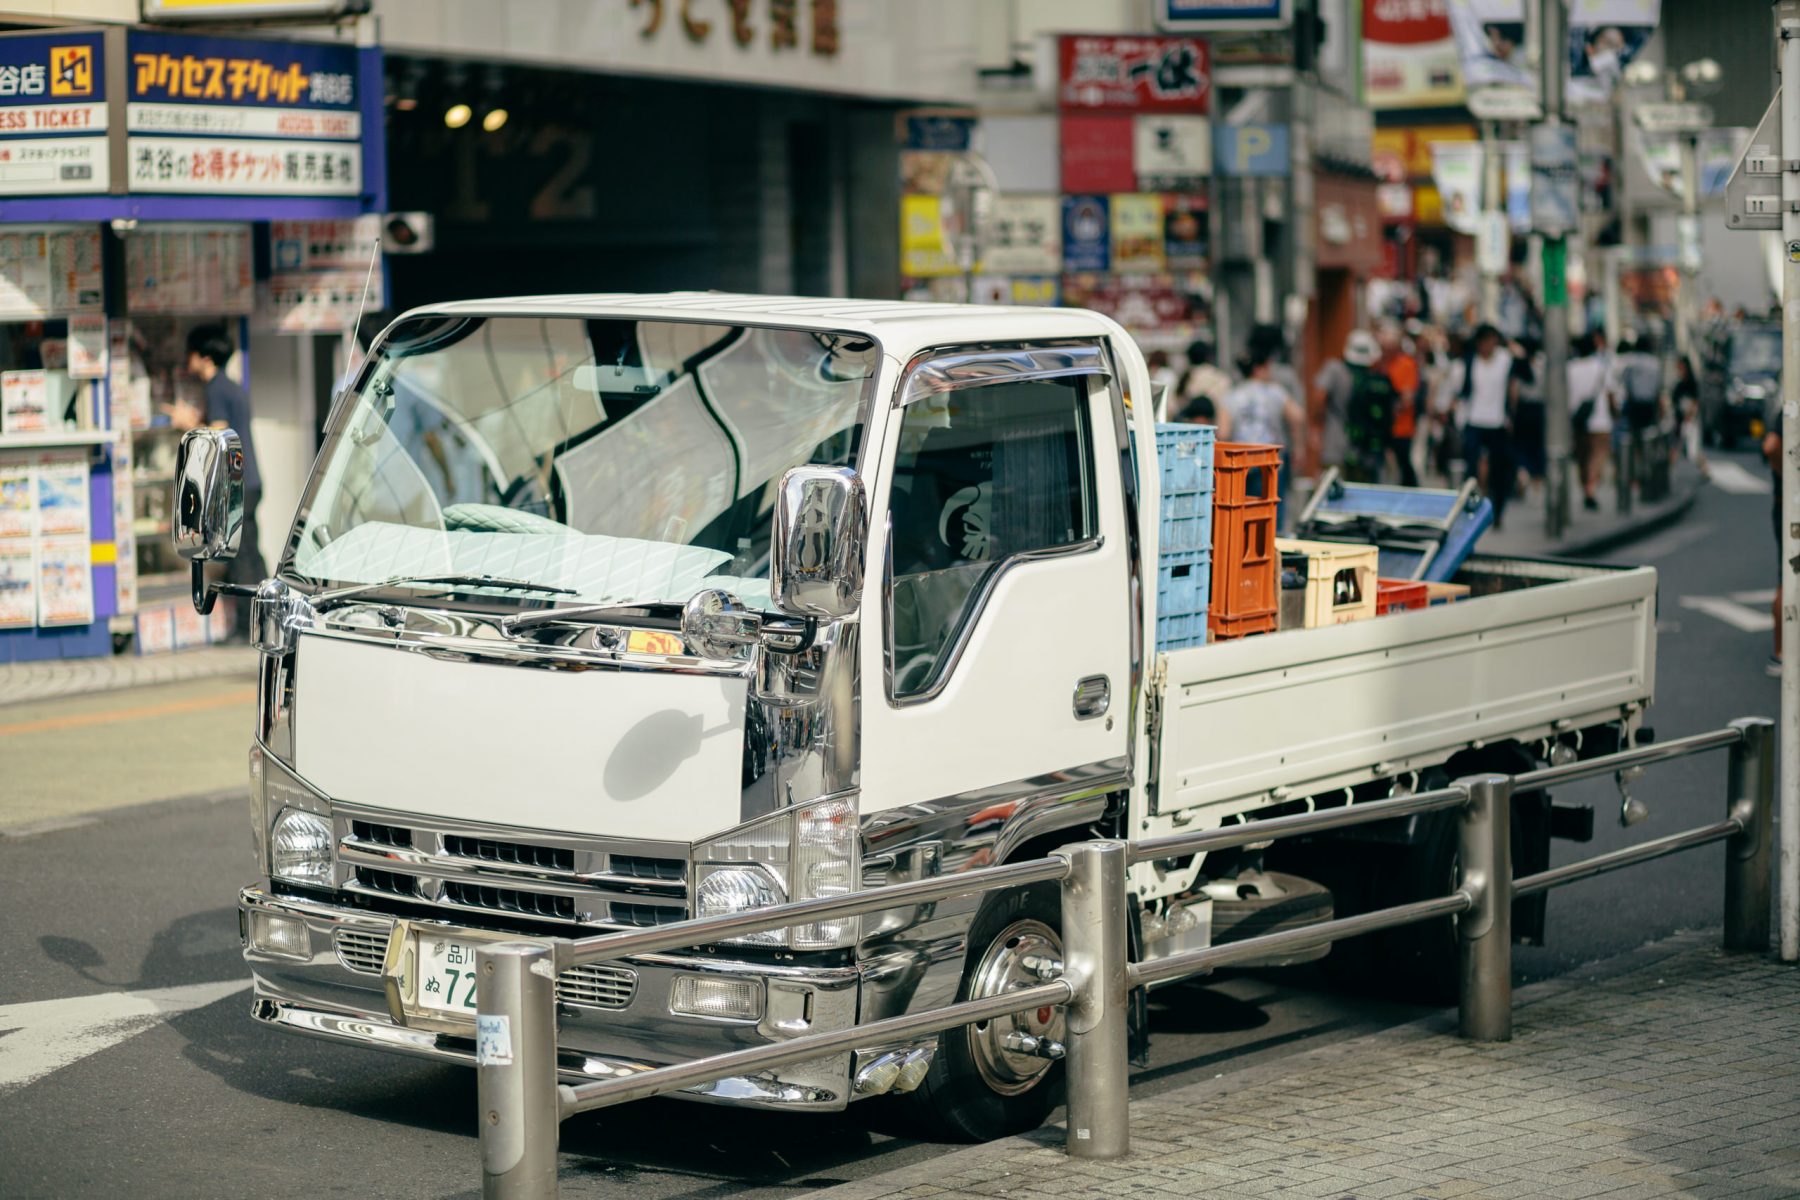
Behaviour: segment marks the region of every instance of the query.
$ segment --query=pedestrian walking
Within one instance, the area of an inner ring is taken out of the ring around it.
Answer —
[[[1377,338],[1365,330],[1355,330],[1347,338],[1342,360],[1348,375],[1349,391],[1344,420],[1345,449],[1341,470],[1346,481],[1368,483],[1379,482],[1391,441],[1397,393],[1383,362],[1382,347]]]
[[[180,400],[166,407],[174,427],[190,430],[204,424],[214,428],[232,428],[241,438],[243,457],[243,515],[239,553],[226,564],[226,580],[254,587],[261,583],[267,574],[258,543],[257,511],[263,491],[252,431],[252,414],[246,392],[224,371],[235,350],[223,325],[205,325],[192,328],[186,340],[186,369],[203,387],[203,410]],[[250,628],[250,605],[246,600],[233,599],[234,631],[236,638],[247,642]]]
[[[1421,371],[1417,359],[1404,348],[1400,326],[1388,320],[1380,325],[1377,340],[1380,356],[1378,367],[1385,375],[1393,389],[1392,404],[1386,449],[1395,462],[1400,485],[1409,488],[1419,486],[1418,475],[1412,460],[1413,442],[1417,429],[1417,418],[1421,386]]]
[[[1515,458],[1527,483],[1532,486],[1543,481],[1546,469],[1546,434],[1547,418],[1542,356],[1534,339],[1527,337],[1516,341],[1508,349],[1514,356],[1514,373],[1518,383],[1518,393],[1515,405],[1512,441]]]
[[[1314,443],[1314,460],[1321,471],[1328,467],[1344,468],[1348,450],[1347,417],[1354,380],[1349,364],[1340,355],[1327,360],[1315,374],[1312,388],[1309,425]]]
[[[1439,476],[1456,484],[1461,460],[1461,418],[1459,401],[1465,364],[1464,343],[1460,334],[1450,334],[1440,329],[1428,327],[1425,341],[1429,347],[1426,376],[1429,393],[1427,404],[1429,425],[1427,461]]]
[[[1516,468],[1511,441],[1513,413],[1518,391],[1513,355],[1502,347],[1500,333],[1492,324],[1481,324],[1474,334],[1475,353],[1465,368],[1462,389],[1468,408],[1465,430],[1465,456],[1468,472],[1476,477],[1494,509],[1494,529],[1502,528],[1505,507],[1512,492]]]
[[[1234,383],[1231,376],[1214,362],[1215,348],[1209,340],[1194,340],[1187,349],[1188,364],[1178,387],[1178,406],[1172,409],[1176,421],[1216,425],[1218,440],[1225,440],[1229,437],[1228,418],[1224,411],[1224,401]]]
[[[1615,427],[1613,448],[1630,486],[1635,486],[1643,478],[1650,435],[1658,425],[1662,404],[1662,364],[1655,354],[1655,339],[1646,333],[1633,340],[1622,340],[1611,368],[1611,386],[1619,400],[1621,419]]]
[[[1567,365],[1568,391],[1573,440],[1578,450],[1584,509],[1597,512],[1599,506],[1596,493],[1610,456],[1614,401],[1607,388],[1608,363],[1603,352],[1603,339],[1599,333],[1587,333],[1575,341],[1575,355]]]
[[[1274,380],[1274,349],[1266,344],[1252,349],[1248,360],[1246,378],[1228,393],[1224,407],[1233,441],[1275,445],[1281,447],[1282,479],[1278,487],[1279,500],[1276,526],[1281,527],[1285,519],[1288,465],[1291,450],[1304,426],[1305,414],[1288,390]]]
[[[1675,363],[1675,377],[1670,396],[1679,435],[1679,442],[1682,455],[1695,464],[1705,476],[1708,472],[1702,447],[1702,430],[1699,380],[1692,357],[1680,354]]]
[[[1766,674],[1779,678],[1782,672],[1783,632],[1782,612],[1783,590],[1782,582],[1787,576],[1782,559],[1783,545],[1781,521],[1783,493],[1783,475],[1782,462],[1783,436],[1782,413],[1778,401],[1768,404],[1769,418],[1761,449],[1773,476],[1772,521],[1776,544],[1777,583],[1772,603],[1774,649],[1765,666]]]

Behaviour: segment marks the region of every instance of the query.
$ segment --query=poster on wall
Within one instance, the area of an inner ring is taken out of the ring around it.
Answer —
[[[0,462],[0,539],[31,538],[36,531],[32,470],[29,464],[23,461]]]
[[[49,398],[46,372],[40,368],[36,369],[0,372],[0,432],[8,434],[39,433],[49,429]]]
[[[1072,195],[1063,197],[1062,219],[1064,268],[1069,272],[1102,272],[1110,269],[1110,221],[1107,196],[1097,195]]]
[[[170,224],[152,228],[140,226],[125,238],[127,307],[135,313],[206,315],[249,315],[255,307],[255,290],[252,275],[251,228],[249,224]]]
[[[99,313],[79,313],[68,316],[67,363],[70,377],[74,379],[100,379],[106,377],[108,365],[108,342],[106,317]]]
[[[1002,195],[995,197],[982,265],[984,271],[1007,275],[1020,274],[1039,275],[1060,272],[1062,263],[1060,201],[1055,195]]]
[[[90,532],[88,466],[85,459],[64,459],[46,458],[37,464],[34,473],[38,534],[43,537],[75,536],[85,540]]]
[[[1182,189],[1200,186],[1210,173],[1213,158],[1210,119],[1204,116],[1153,114],[1133,117],[1133,156],[1138,188],[1145,191]]]
[[[1447,0],[1362,0],[1362,49],[1365,105],[1374,110],[1455,106],[1463,102],[1464,95],[1455,40],[1452,35]]]
[[[1163,196],[1163,234],[1164,254],[1171,269],[1195,269],[1206,265],[1209,252],[1206,198],[1202,195],[1172,193]]]
[[[1065,110],[1106,110],[1136,112],[1208,112],[1211,95],[1211,70],[1208,44],[1199,38],[1066,35],[1059,38],[1059,106]]]
[[[371,215],[353,219],[270,222],[271,273],[254,316],[260,327],[280,334],[349,332],[364,304],[370,311],[385,308],[384,275],[379,266],[380,216]]]
[[[94,622],[91,554],[87,538],[40,538],[37,543],[37,624],[41,626],[84,625]]]
[[[99,312],[103,304],[101,272],[101,237],[97,226],[12,226],[0,230],[0,318],[39,318],[78,312]]]
[[[1060,278],[1056,275],[1035,277],[1016,277],[1011,280],[1011,303],[1015,305],[1053,307],[1060,303]]]
[[[37,621],[35,543],[29,539],[0,540],[0,628],[21,628],[33,626]]]
[[[901,197],[901,231],[902,274],[909,277],[922,278],[961,274],[949,252],[943,235],[941,199],[938,195],[908,194]]]
[[[1162,197],[1153,193],[1126,193],[1110,196],[1111,217],[1112,269],[1118,273],[1150,274],[1164,271],[1166,264],[1163,244],[1164,220]]]

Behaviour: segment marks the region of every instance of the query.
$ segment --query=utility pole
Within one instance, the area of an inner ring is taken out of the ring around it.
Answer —
[[[1781,211],[1783,254],[1783,362],[1780,430],[1784,439],[1781,459],[1782,507],[1779,523],[1782,535],[1781,616],[1783,635],[1779,775],[1779,951],[1782,962],[1800,962],[1800,0],[1783,0],[1775,7],[1779,38],[1781,144]]]
[[[1485,261],[1480,263],[1482,277],[1480,309],[1482,320],[1489,323],[1497,323],[1499,318],[1500,278],[1504,268],[1504,261],[1496,265],[1495,257],[1504,258],[1506,236],[1502,232],[1506,218],[1501,174],[1502,160],[1498,121],[1484,120],[1481,126],[1481,142],[1483,154],[1482,225],[1477,247],[1486,246]]]
[[[1681,283],[1674,306],[1676,351],[1685,358],[1692,357],[1692,323],[1699,268],[1698,255],[1699,240],[1698,217],[1699,206],[1698,129],[1687,129],[1680,133],[1681,211],[1677,241],[1678,265]]]
[[[1552,540],[1562,537],[1569,517],[1569,475],[1572,438],[1568,399],[1569,320],[1566,281],[1566,229],[1559,220],[1551,227],[1543,221],[1544,211],[1556,206],[1545,203],[1534,213],[1542,238],[1546,423],[1546,532]],[[1544,127],[1534,142],[1534,187],[1543,184],[1554,199],[1561,176],[1547,179],[1552,171],[1578,170],[1578,165],[1564,160],[1572,139],[1564,124],[1565,12],[1563,0],[1541,0],[1539,61],[1544,107]],[[1568,218],[1579,222],[1578,192],[1576,209]]]

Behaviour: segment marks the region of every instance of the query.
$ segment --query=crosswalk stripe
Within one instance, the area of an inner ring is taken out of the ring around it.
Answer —
[[[1768,611],[1751,609],[1720,596],[1682,596],[1680,600],[1681,607],[1703,612],[1744,632],[1750,633],[1769,632],[1773,627],[1773,615]]]
[[[1771,494],[1773,489],[1771,479],[1754,474],[1737,462],[1727,459],[1719,459],[1708,464],[1710,484],[1731,494]]]
[[[0,1006],[0,1094],[20,1088],[95,1053],[121,1043],[149,1029],[159,1021],[211,1003],[250,987],[247,978],[154,989],[110,993]]]

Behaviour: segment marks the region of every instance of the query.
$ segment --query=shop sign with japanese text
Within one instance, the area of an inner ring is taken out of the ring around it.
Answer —
[[[127,81],[128,185],[130,192],[327,197],[355,197],[363,191],[361,89],[373,82],[360,78],[358,53],[354,47],[328,44],[252,41],[133,30],[128,41]]]
[[[1064,110],[1110,110],[1134,112],[1170,112],[1207,113],[1210,104],[1211,74],[1208,46],[1202,39],[1182,37],[1124,37],[1065,35],[1059,39],[1059,103]]]
[[[108,148],[104,33],[91,31],[0,36],[0,196],[104,193],[110,184]]]

